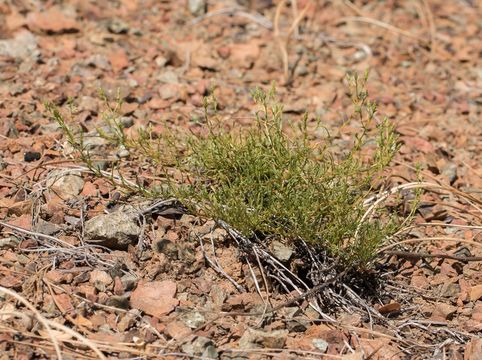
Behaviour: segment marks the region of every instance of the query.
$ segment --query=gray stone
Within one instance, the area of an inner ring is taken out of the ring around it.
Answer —
[[[324,340],[319,338],[316,338],[312,339],[312,341],[313,346],[314,346],[322,352],[324,353],[327,351],[328,347],[329,344]]]
[[[167,71],[162,73],[156,78],[161,82],[171,84],[175,84],[179,83],[179,79],[177,74],[175,72],[171,71]]]
[[[59,226],[53,223],[48,222],[40,218],[35,225],[34,229],[35,231],[45,235],[53,235],[63,229]]]
[[[120,158],[120,159],[127,158],[130,156],[130,153],[128,149],[126,149],[124,145],[121,145],[119,148],[118,153],[117,151],[116,156]]]
[[[108,144],[107,140],[101,137],[96,134],[85,134],[83,140],[83,144],[86,150],[98,150],[103,148]]]
[[[132,207],[121,207],[113,213],[97,215],[85,223],[85,237],[87,242],[104,246],[113,249],[126,249],[129,244],[136,244],[138,240],[141,229],[138,223],[138,214]]]
[[[457,165],[453,163],[449,163],[443,167],[442,171],[442,175],[446,178],[447,178],[450,184],[452,184],[456,181],[458,177],[457,170]]]
[[[188,0],[188,8],[192,15],[196,16],[200,16],[205,14],[207,10],[207,1],[205,0]]]
[[[187,312],[180,317],[181,321],[187,326],[192,329],[196,329],[197,328],[205,323],[205,317],[199,312],[195,311],[193,312]]]
[[[84,185],[84,181],[81,176],[81,173],[76,171],[66,173],[65,170],[54,170],[48,175],[47,180],[47,186],[48,190],[63,199],[72,199],[78,196],[82,190]]]
[[[129,25],[123,21],[119,19],[113,19],[108,23],[107,27],[108,31],[114,34],[124,34],[128,33],[129,29]]]
[[[126,291],[130,291],[134,289],[137,283],[138,279],[138,278],[132,275],[128,274],[126,274],[120,278],[123,288]]]
[[[94,113],[98,113],[99,109],[99,105],[97,99],[94,98],[90,96],[82,96],[80,99],[79,104],[78,106],[80,111],[86,110]]]
[[[162,239],[154,243],[154,250],[160,253],[161,253],[165,254],[168,258],[176,260],[179,256],[179,252],[177,246],[171,241],[167,239]]]
[[[125,128],[129,128],[133,126],[134,124],[134,119],[132,117],[128,116],[122,116],[124,117],[120,117],[119,120],[120,124]]]
[[[10,85],[9,93],[11,96],[15,96],[23,94],[27,89],[21,84],[15,84],[11,86]]]
[[[158,67],[162,68],[168,63],[169,59],[163,56],[158,56],[155,58],[155,62]]]
[[[0,153],[0,171],[5,169],[7,167],[7,163],[4,160],[3,156]]]
[[[92,66],[98,68],[102,70],[111,70],[111,65],[108,59],[104,56],[100,54],[94,54],[87,59],[85,63],[89,66]]]
[[[278,349],[283,348],[288,334],[288,330],[279,330],[267,332],[250,328],[248,328],[244,333],[239,341],[239,349],[262,348],[273,348]]]
[[[90,273],[90,277],[89,282],[94,285],[94,286],[97,290],[101,292],[105,292],[110,286],[113,282],[113,280],[111,276],[106,272],[101,270],[95,269]]]
[[[288,261],[291,257],[293,253],[293,251],[291,247],[289,247],[282,243],[278,241],[273,241],[272,246],[272,250],[273,254],[278,260],[283,261]]]
[[[17,33],[14,39],[0,40],[0,55],[14,58],[18,58],[24,60],[32,57],[36,58],[40,57],[40,52],[38,51],[36,38],[33,34],[25,30]]]
[[[0,249],[12,249],[17,247],[21,240],[15,237],[11,236],[12,237],[8,237],[1,239],[0,240]]]
[[[108,298],[105,305],[109,306],[122,309],[129,309],[130,307],[129,301],[130,297],[130,293],[126,293],[122,295],[113,295]]]
[[[300,76],[304,76],[308,75],[309,72],[307,67],[305,65],[301,64],[296,68],[295,73],[295,75]]]
[[[219,357],[217,350],[214,343],[211,339],[205,337],[199,336],[189,336],[181,347],[182,351],[187,354],[194,357],[201,357],[201,359],[218,359]]]
[[[359,62],[365,60],[368,54],[366,51],[362,50],[357,50],[353,56],[353,60],[356,62]]]

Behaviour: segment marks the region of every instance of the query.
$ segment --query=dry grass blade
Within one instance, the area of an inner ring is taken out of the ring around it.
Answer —
[[[359,17],[344,17],[337,21],[339,24],[352,21],[353,22],[359,22],[366,23],[380,27],[399,35],[415,40],[423,45],[427,45],[427,41],[405,30],[396,27],[392,25],[379,20],[374,19],[367,17],[363,17],[357,16]]]
[[[435,52],[436,48],[436,27],[432,11],[431,12],[430,6],[427,0],[421,0],[423,7],[425,11],[429,27],[430,35],[430,41],[432,55]]]
[[[49,321],[49,325],[56,328],[77,339],[84,345],[88,347],[93,351],[95,352],[99,359],[103,360],[107,360],[107,359],[99,349],[95,343],[94,345],[94,343],[77,332],[61,324],[59,324],[53,321]]]
[[[31,236],[35,238],[41,238],[63,246],[69,248],[74,248],[74,245],[72,245],[66,242],[52,236],[43,234],[36,232],[31,231],[17,226],[6,223],[7,222],[0,221],[0,225],[2,226],[23,234]]]
[[[283,354],[287,353],[295,354],[299,356],[303,356],[303,359],[311,359],[310,355],[315,356],[314,359],[343,359],[343,356],[339,355],[325,354],[325,353],[313,351],[296,349],[288,349],[266,348],[261,349],[257,348],[237,349],[227,348],[223,348],[222,351],[226,353],[241,354],[259,354],[259,356],[264,355],[270,356],[279,357]]]
[[[44,318],[33,305],[20,295],[15,292],[0,286],[0,292],[8,295],[13,297],[25,305],[28,309],[32,311],[39,322],[43,325],[47,332],[51,340],[55,350],[58,359],[61,360],[62,356],[59,344],[56,335],[52,332],[52,328],[55,328],[77,339],[84,345],[90,348],[97,355],[99,359],[103,360],[107,359],[94,343],[80,334],[64,325],[55,322]]]
[[[24,305],[31,311],[46,330],[51,340],[55,350],[58,360],[62,360],[62,354],[57,339],[50,326],[51,322],[44,318],[36,308],[27,300],[23,297],[17,293],[13,291],[0,286],[0,292],[10,296],[14,298],[20,302]]]
[[[468,193],[455,188],[453,186],[440,184],[438,179],[428,172],[426,171],[422,171],[421,175],[433,180],[436,183],[429,183],[431,188],[436,188],[450,192],[451,192],[467,201],[469,204],[482,214],[482,209],[476,205],[482,206],[482,200]],[[416,168],[404,162],[399,161],[395,160],[394,163],[404,166],[413,171],[418,172]]]
[[[214,261],[210,259],[205,249],[204,244],[202,239],[199,235],[195,234],[199,241],[202,252],[205,259],[213,269],[214,270],[225,277],[225,278],[229,280],[238,291],[242,293],[246,291],[243,286],[239,285],[234,279],[225,272],[216,259],[216,257]],[[213,251],[214,255],[215,255],[214,249]]]
[[[378,254],[382,253],[387,250],[391,249],[399,245],[404,244],[414,243],[421,242],[444,241],[447,241],[464,243],[478,247],[482,248],[482,243],[477,242],[469,240],[459,238],[445,237],[424,237],[426,238],[421,238],[402,240],[385,246],[379,249]]]
[[[307,3],[301,12],[298,15],[298,11],[296,9],[296,15],[294,18],[293,22],[290,27],[288,33],[288,37],[290,37],[293,32],[296,34],[299,30],[298,31],[298,26],[300,22],[306,14],[310,6],[310,3]]]
[[[62,253],[85,260],[90,263],[105,266],[103,267],[111,268],[114,266],[114,262],[105,261],[101,259],[102,253],[96,254],[87,251],[89,250],[102,247],[95,245],[89,245],[75,246],[55,237],[48,235],[32,231],[0,221],[0,225],[10,229],[18,233],[24,234],[40,241],[41,239],[49,241],[43,243],[44,247],[33,249],[23,249],[24,252],[48,252],[57,254]],[[60,245],[57,247],[50,243],[54,243]]]
[[[284,78],[287,83],[290,76],[289,67],[288,48],[290,39],[293,32],[296,34],[298,33],[298,26],[300,22],[306,14],[310,7],[311,3],[307,3],[301,12],[298,13],[297,7],[297,3],[294,1],[292,2],[294,18],[292,23],[284,39],[282,39],[279,23],[280,22],[281,12],[287,1],[283,0],[277,4],[274,20],[274,36],[279,47],[281,54],[283,64],[283,68]]]
[[[449,259],[458,261],[463,262],[471,262],[482,261],[482,256],[458,256],[447,254],[440,254],[422,253],[403,251],[384,251],[383,254],[390,256],[395,256],[399,257],[413,260],[426,259]]]
[[[414,189],[436,189],[443,190],[454,193],[456,195],[466,199],[473,207],[482,213],[482,209],[473,203],[473,200],[478,200],[473,197],[460,191],[460,190],[450,187],[434,183],[426,182],[413,182],[409,183],[400,185],[369,198],[365,200],[364,205],[369,207],[368,208],[365,213],[362,217],[360,221],[359,227],[355,233],[355,237],[359,234],[359,229],[363,222],[367,220],[378,206],[386,200],[390,196],[403,190]]]
[[[482,226],[470,225],[451,224],[432,222],[434,223],[417,223],[417,226],[433,226],[450,227],[466,229],[469,229],[482,230]]]
[[[289,63],[288,58],[287,43],[282,40],[280,36],[280,32],[279,23],[280,18],[282,9],[286,1],[282,0],[277,6],[274,21],[274,36],[275,38],[281,53],[283,65],[283,72],[285,80],[288,79],[289,73]]]
[[[192,20],[191,24],[194,25],[198,24],[209,18],[222,15],[243,17],[260,25],[268,29],[272,29],[273,25],[270,20],[260,14],[256,13],[247,12],[239,8],[233,7],[225,8],[213,11],[206,14],[198,17]]]

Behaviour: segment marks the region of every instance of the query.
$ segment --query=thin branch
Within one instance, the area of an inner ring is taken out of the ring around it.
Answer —
[[[427,259],[449,259],[456,260],[462,262],[467,262],[482,261],[482,256],[458,256],[446,254],[440,254],[420,253],[404,251],[385,251],[380,253],[380,255],[384,255],[395,256],[404,258],[412,260]]]
[[[380,27],[392,32],[406,37],[417,41],[425,45],[427,44],[427,41],[405,30],[399,28],[392,25],[379,20],[366,17],[362,17],[359,16],[355,17],[344,17],[340,19],[337,23],[351,22],[359,22],[366,23]]]
[[[222,15],[231,16],[236,16],[243,17],[260,25],[270,30],[274,27],[270,20],[258,13],[252,13],[244,11],[238,8],[231,7],[229,8],[224,8],[210,12],[204,15],[197,17],[191,21],[191,25],[195,25],[209,18]]]
[[[62,356],[60,348],[57,339],[50,326],[51,322],[44,318],[36,308],[27,300],[16,292],[10,290],[0,286],[0,292],[8,295],[13,297],[20,302],[25,305],[28,309],[32,311],[35,316],[38,320],[43,326],[46,330],[50,338],[55,349],[56,354],[58,360],[62,360]]]

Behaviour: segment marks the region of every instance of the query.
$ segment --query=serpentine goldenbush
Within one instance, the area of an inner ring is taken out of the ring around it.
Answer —
[[[283,118],[283,106],[276,101],[273,89],[266,93],[257,88],[251,95],[259,106],[253,127],[236,134],[225,129],[215,118],[216,103],[213,97],[206,98],[204,123],[208,130],[205,136],[187,135],[180,139],[170,136],[154,138],[147,129],[127,138],[113,110],[104,117],[112,131],[98,133],[117,145],[121,144],[144,159],[157,165],[174,164],[182,179],[175,182],[166,170],[161,193],[155,189],[129,188],[151,196],[174,196],[195,214],[224,221],[247,237],[255,237],[262,241],[268,238],[276,238],[288,241],[302,240],[327,251],[350,266],[365,266],[376,254],[382,243],[398,229],[399,216],[382,209],[368,219],[362,219],[365,212],[364,200],[374,193],[373,184],[382,182],[383,171],[388,167],[398,149],[398,140],[392,124],[385,118],[375,125],[376,104],[370,101],[365,86],[367,78],[354,75],[348,78],[354,110],[348,118],[360,124],[360,132],[353,137],[352,146],[342,155],[335,153],[333,139],[328,135],[321,141],[315,141],[306,115],[297,123],[288,123]],[[81,160],[95,171],[94,163],[82,143],[82,138],[67,125],[57,109],[50,107],[51,112],[66,134],[69,142],[81,155]],[[364,159],[363,150],[377,144],[371,159]],[[175,149],[168,160],[163,149]],[[316,127],[323,129],[319,120]]]

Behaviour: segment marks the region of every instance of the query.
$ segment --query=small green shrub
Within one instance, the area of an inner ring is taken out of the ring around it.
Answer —
[[[278,238],[290,241],[302,240],[315,246],[324,249],[350,266],[363,266],[373,258],[384,239],[396,232],[397,216],[381,212],[367,220],[362,219],[365,212],[364,201],[373,191],[372,185],[380,176],[398,150],[397,137],[390,122],[386,118],[378,124],[372,137],[377,105],[369,101],[365,86],[366,79],[355,75],[349,78],[349,82],[354,109],[351,118],[361,124],[360,133],[354,136],[352,148],[343,156],[334,153],[332,140],[329,136],[320,144],[312,140],[308,126],[308,117],[304,116],[298,127],[283,120],[283,106],[275,101],[274,89],[267,93],[257,89],[251,94],[260,107],[253,127],[237,134],[224,130],[223,124],[214,121],[210,112],[216,105],[212,98],[205,103],[205,123],[209,130],[206,136],[189,135],[177,144],[177,150],[183,144],[182,149],[175,155],[177,168],[183,176],[183,181],[173,181],[166,176],[167,191],[177,198],[193,212],[206,217],[223,220],[247,237],[255,237],[261,241],[271,238]],[[128,139],[122,132],[114,131],[115,139],[110,139],[142,154],[150,161],[160,163],[166,161],[154,155],[159,146],[147,133],[141,133],[137,139]],[[362,155],[368,143],[373,144],[376,138],[376,149],[373,156],[367,162]],[[54,116],[64,129],[70,142],[76,144],[76,140],[57,112]],[[77,142],[79,152],[84,152],[82,161],[88,161],[88,157]]]
[[[274,101],[274,91],[265,93],[258,89],[253,92],[253,98],[262,108],[256,114],[256,125],[253,129],[234,135],[206,119],[210,130],[208,137],[191,137],[187,147],[189,151],[185,159],[184,168],[193,180],[191,184],[176,189],[176,195],[193,210],[209,218],[222,219],[248,237],[256,236],[261,239],[273,237],[289,240],[302,239],[307,242],[329,250],[331,254],[353,264],[362,265],[372,259],[383,240],[396,230],[396,217],[380,217],[360,223],[365,210],[363,202],[372,191],[371,184],[388,165],[398,149],[397,138],[389,121],[385,118],[377,127],[377,147],[373,160],[363,163],[361,153],[369,139],[368,134],[369,123],[373,121],[376,110],[375,104],[368,101],[367,94],[362,88],[365,80],[353,77],[351,81],[355,115],[362,124],[361,133],[355,137],[352,150],[341,159],[330,150],[332,144],[330,140],[318,146],[309,141],[310,135],[307,125],[307,115],[298,127],[290,125],[288,131],[283,130],[282,106]]]

